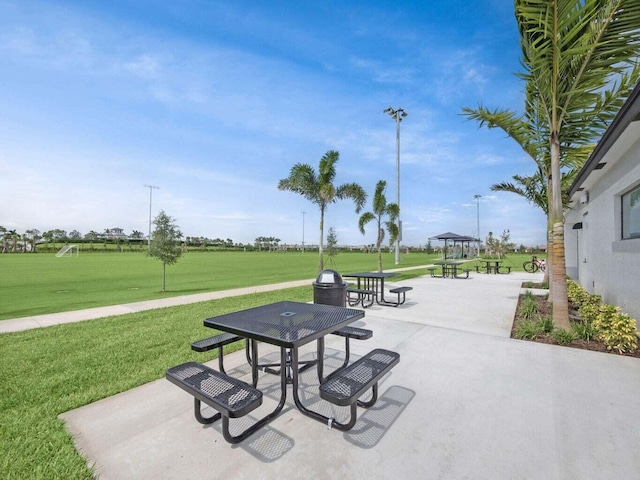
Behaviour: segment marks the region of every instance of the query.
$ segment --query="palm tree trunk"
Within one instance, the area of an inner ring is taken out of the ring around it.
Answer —
[[[553,256],[550,289],[550,296],[552,303],[553,321],[556,327],[569,330],[570,326],[568,314],[568,302],[566,278],[566,270],[564,244],[564,225],[562,199],[560,164],[560,145],[557,131],[551,131],[551,156],[552,190],[553,203],[550,209],[553,226],[552,245]]]
[[[553,262],[553,234],[552,236],[553,225],[551,217],[551,208],[553,200],[552,191],[552,184],[551,179],[549,176],[547,179],[547,254],[546,267],[544,275],[543,282],[545,282],[549,285],[550,293],[552,284],[551,279],[551,273]]]
[[[378,272],[382,274],[382,256],[381,247],[383,239],[384,233],[380,226],[380,221],[378,221],[378,235],[377,240],[378,262]]]
[[[320,272],[324,269],[323,254],[323,236],[324,220],[324,216],[325,210],[324,206],[321,206],[320,226],[319,237],[319,268],[318,272]]]

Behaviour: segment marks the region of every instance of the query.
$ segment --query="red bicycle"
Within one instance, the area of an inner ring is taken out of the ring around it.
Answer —
[[[543,259],[539,259],[535,256],[532,256],[532,261],[527,261],[523,263],[523,267],[525,271],[530,273],[534,273],[540,270],[544,272],[546,268],[546,261]]]

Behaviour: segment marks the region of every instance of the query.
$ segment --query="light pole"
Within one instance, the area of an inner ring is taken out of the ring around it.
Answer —
[[[147,188],[149,188],[150,197],[149,204],[150,204],[149,209],[148,238],[148,250],[150,250],[151,229],[152,211],[152,193],[153,189],[159,189],[159,187],[151,185],[143,185]]]
[[[305,216],[306,212],[304,211],[302,211],[303,220],[302,225],[302,252],[303,254],[305,250],[304,248],[305,242],[304,244],[305,232]]]
[[[476,199],[477,207],[477,255],[479,258],[480,254],[480,231],[479,210],[479,200],[481,197],[481,195],[475,193],[474,198]]]
[[[408,114],[405,112],[403,108],[393,109],[392,107],[388,107],[383,112],[390,115],[396,122],[396,192],[397,196],[396,203],[400,211],[400,124],[403,118],[407,117]],[[396,242],[395,255],[395,264],[399,266],[400,260],[400,242],[402,239],[402,233],[400,216],[399,214],[397,219],[398,237]]]

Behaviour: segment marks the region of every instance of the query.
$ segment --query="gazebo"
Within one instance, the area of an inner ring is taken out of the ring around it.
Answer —
[[[464,243],[470,244],[472,242],[478,242],[479,240],[475,238],[469,236],[465,236],[457,234],[451,232],[447,232],[430,238],[428,239],[432,240],[436,239],[445,242],[444,253],[444,259],[447,260],[447,243],[452,240],[454,247],[459,242],[464,250]]]

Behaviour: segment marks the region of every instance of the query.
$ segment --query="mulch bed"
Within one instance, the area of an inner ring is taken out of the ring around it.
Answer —
[[[540,334],[534,340],[522,339],[523,340],[534,341],[540,343],[550,344],[565,347],[575,348],[594,351],[611,354],[640,358],[640,348],[628,353],[620,354],[615,351],[609,351],[603,343],[598,340],[585,341],[581,339],[575,340],[568,344],[560,344],[545,334]],[[537,303],[538,311],[542,316],[551,315],[551,309],[546,297],[535,295]],[[524,296],[520,295],[511,332],[511,338],[515,338],[516,323]],[[531,284],[530,282],[525,284],[523,283],[522,288],[542,288],[541,284]]]

